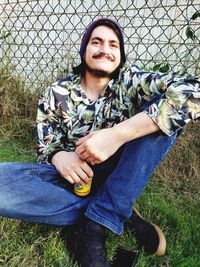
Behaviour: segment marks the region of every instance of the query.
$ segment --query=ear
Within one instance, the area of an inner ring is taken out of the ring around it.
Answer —
[[[85,56],[86,56],[86,48],[84,54],[83,54],[83,58],[85,60]],[[87,47],[86,47],[87,48]]]

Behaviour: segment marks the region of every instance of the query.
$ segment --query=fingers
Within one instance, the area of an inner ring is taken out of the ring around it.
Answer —
[[[57,156],[54,161],[54,165],[63,178],[65,178],[68,182],[72,184],[77,183],[87,184],[89,182],[89,178],[93,177],[93,172],[91,168],[86,161],[81,159],[75,152],[69,152],[63,151],[61,152],[56,154]],[[83,156],[87,157],[86,155]]]
[[[79,154],[78,155],[82,160],[86,160],[90,155],[88,152],[85,151]]]
[[[81,138],[76,142],[76,146],[79,146],[87,140],[91,135],[91,133],[90,133],[85,136]]]
[[[93,135],[93,133],[90,133],[85,136],[79,139],[76,143],[76,153],[79,155],[83,154],[87,149],[88,151],[88,142],[87,142]]]
[[[76,146],[80,146],[83,142],[83,140],[82,139],[84,138],[80,138],[76,143]]]
[[[77,172],[78,177],[86,184],[90,181],[89,177],[90,176],[86,174],[82,169],[78,169]]]
[[[68,175],[66,176],[62,175],[62,177],[68,181],[69,183],[74,184],[75,183],[73,179]]]
[[[92,158],[96,159],[96,156],[93,150],[92,149],[84,148],[86,147],[82,145],[78,147],[78,149],[77,147],[75,151],[76,153],[79,157],[80,158],[85,161],[85,160],[88,161],[87,159],[90,158],[94,157]]]
[[[77,183],[81,182],[80,181],[80,177],[76,174],[76,172],[72,170],[70,171],[68,170],[67,172],[64,168],[62,171],[60,169],[60,173],[62,177],[72,184]]]
[[[93,165],[98,164],[102,162],[100,159],[94,158],[92,155],[90,158],[89,156],[86,160],[87,162]]]
[[[86,151],[86,150],[84,146],[82,145],[81,145],[77,147],[75,151],[78,156],[82,159],[82,155],[87,152]]]
[[[94,177],[93,176],[94,174],[91,168],[87,163],[88,162],[84,162],[84,164],[82,166],[82,170],[87,174],[88,178]]]
[[[88,162],[89,163],[93,165],[96,164],[101,163],[101,162],[105,160],[102,158],[101,158],[93,153],[91,153],[87,151],[78,152],[81,150],[78,151],[78,149],[76,149],[76,152],[79,157],[83,160]]]
[[[72,184],[76,183],[87,184],[90,180],[90,178],[94,175],[92,170],[90,166],[85,162],[82,162],[84,163],[80,166],[77,166],[70,170],[65,171],[61,172],[62,177],[64,178]]]

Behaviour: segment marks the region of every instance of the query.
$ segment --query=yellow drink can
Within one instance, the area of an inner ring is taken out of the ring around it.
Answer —
[[[91,189],[92,179],[92,177],[90,177],[90,181],[86,184],[75,183],[74,186],[74,193],[79,196],[85,196],[89,194]]]

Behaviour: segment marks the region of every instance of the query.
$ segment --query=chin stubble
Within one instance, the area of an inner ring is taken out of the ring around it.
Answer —
[[[103,78],[107,78],[105,77],[111,78],[113,77],[113,73],[114,75],[115,73],[118,68],[116,68],[113,72],[109,72],[101,70],[95,69],[96,68],[91,68],[90,65],[89,67],[85,61],[85,66],[86,70],[96,77]]]
[[[100,70],[93,68],[92,68],[85,63],[86,70],[96,77],[103,77],[101,78],[106,77],[110,77],[110,73],[106,71]]]

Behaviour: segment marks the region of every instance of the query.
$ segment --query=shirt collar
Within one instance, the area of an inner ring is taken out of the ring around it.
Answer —
[[[105,92],[104,92],[100,94],[98,99],[96,100],[92,100],[88,99],[81,85],[81,75],[76,75],[73,80],[71,86],[69,86],[69,88],[71,91],[71,97],[73,101],[78,102],[82,102],[86,104],[91,104],[95,102],[99,99],[103,97],[110,97],[112,94],[114,88],[113,87],[114,83],[114,79],[111,79],[108,84],[106,89]]]

